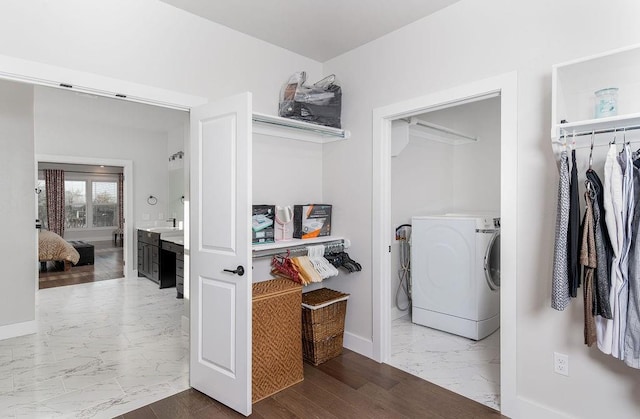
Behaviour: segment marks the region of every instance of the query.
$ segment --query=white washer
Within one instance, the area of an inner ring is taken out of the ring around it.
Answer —
[[[447,214],[440,216],[416,216],[412,217],[411,258],[412,298],[412,322],[476,340],[483,339],[499,328],[500,292],[500,270],[499,217],[488,216],[454,215]]]

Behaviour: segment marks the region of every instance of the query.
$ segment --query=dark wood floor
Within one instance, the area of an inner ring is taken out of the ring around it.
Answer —
[[[304,365],[304,381],[280,392],[253,405],[252,418],[426,418],[442,419],[447,418],[465,419],[478,418],[506,418],[497,411],[385,364],[381,364],[346,349],[342,355],[319,366]],[[191,389],[128,413],[117,419],[140,419],[239,418],[243,416],[197,391]]]
[[[41,289],[69,285],[86,283],[104,280],[120,278],[124,277],[123,264],[123,248],[114,246],[113,241],[100,241],[96,242],[88,242],[94,245],[94,265],[74,266],[68,271],[64,271],[62,267],[53,262],[47,262],[46,271],[40,270],[39,275],[39,288]]]

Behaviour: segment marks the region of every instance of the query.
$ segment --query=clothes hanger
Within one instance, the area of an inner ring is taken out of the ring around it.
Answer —
[[[590,143],[589,165],[589,170],[592,170],[593,154],[594,142],[595,130],[592,130],[591,138]]]
[[[614,145],[616,144],[616,140],[617,128],[614,128],[614,133],[613,140],[608,144],[610,145]]]

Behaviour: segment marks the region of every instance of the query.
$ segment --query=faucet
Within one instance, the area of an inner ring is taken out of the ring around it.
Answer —
[[[167,222],[171,221],[172,223],[172,227],[175,228],[176,226],[176,218],[171,218],[166,220]]]

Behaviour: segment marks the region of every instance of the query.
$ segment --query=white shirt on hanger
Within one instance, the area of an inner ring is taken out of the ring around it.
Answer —
[[[596,316],[597,347],[604,353],[618,357],[619,347],[618,343],[619,335],[615,338],[615,346],[616,354],[612,353],[614,346],[614,323],[616,316],[617,301],[616,284],[622,283],[623,279],[620,269],[620,255],[624,245],[624,228],[622,218],[622,183],[623,177],[621,168],[617,160],[617,148],[615,144],[611,144],[607,154],[604,170],[604,194],[605,221],[613,250],[613,257],[611,269],[611,279],[610,302],[614,319],[609,320],[600,316]]]

